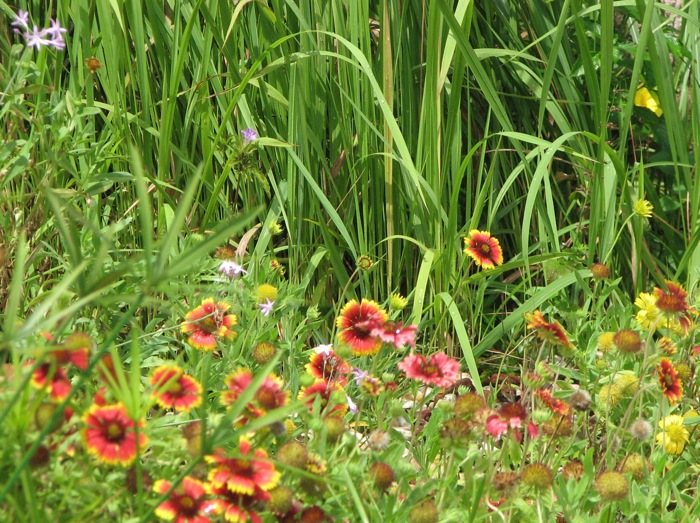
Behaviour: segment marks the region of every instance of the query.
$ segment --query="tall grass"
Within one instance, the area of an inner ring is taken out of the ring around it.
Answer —
[[[697,3],[675,13],[684,21],[679,35],[669,32],[663,11],[652,2],[504,1],[476,6],[473,2],[241,2],[236,5],[211,1],[95,3],[89,6],[63,0],[52,3],[20,1],[16,8],[54,15],[71,29],[66,53],[38,52],[36,72],[13,69],[21,53],[34,52],[10,47],[11,32],[6,28],[2,42],[3,121],[6,137],[2,182],[4,246],[16,258],[20,230],[25,232],[31,256],[27,259],[30,293],[24,293],[23,311],[56,274],[92,255],[101,267],[139,251],[151,279],[161,270],[175,244],[194,234],[204,234],[256,205],[259,222],[283,221],[287,237],[274,245],[293,282],[300,282],[314,253],[320,256],[306,288],[308,296],[327,310],[356,295],[384,299],[395,290],[414,298],[413,319],[424,327],[439,327],[432,344],[452,346],[455,334],[479,355],[516,324],[507,314],[540,305],[555,287],[546,267],[569,273],[603,260],[617,275],[631,271],[634,284],[621,290],[634,294],[668,271],[693,288],[698,278],[698,211],[700,200],[693,147],[700,127],[697,106]],[[496,272],[476,274],[461,254],[462,238],[471,228],[488,229],[501,240],[508,264]],[[250,126],[260,132],[261,179],[237,168],[239,132]],[[637,197],[653,203],[656,217],[643,236],[639,223],[618,234]],[[634,92],[641,81],[658,91],[663,118],[633,104]],[[366,254],[376,262],[368,273],[357,268],[356,260]],[[95,56],[103,66],[91,74],[84,60]],[[641,139],[654,142],[655,153],[641,151]],[[153,252],[159,238],[166,251]],[[577,290],[569,290],[567,296],[576,303]],[[152,196],[152,210],[142,203]],[[35,109],[28,115],[21,102]]]

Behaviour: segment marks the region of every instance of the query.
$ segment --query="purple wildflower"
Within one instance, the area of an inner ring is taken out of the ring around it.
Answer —
[[[237,278],[240,274],[247,274],[248,272],[240,265],[235,262],[228,260],[223,260],[220,265],[218,271],[231,279]]]
[[[251,142],[256,140],[258,138],[258,134],[255,130],[251,128],[248,128],[241,131],[244,141],[244,143],[247,144]]]
[[[260,309],[262,314],[267,317],[271,312],[273,308],[275,302],[270,300],[269,298],[265,298],[266,302],[265,303],[257,304]]]
[[[10,25],[16,28],[13,30],[17,33],[21,32],[19,28],[27,30],[29,29],[29,13],[20,9],[17,14],[14,16],[13,21]]]

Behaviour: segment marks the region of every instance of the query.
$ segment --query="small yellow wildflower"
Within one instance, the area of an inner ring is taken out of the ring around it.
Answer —
[[[399,311],[404,309],[408,304],[408,300],[404,296],[399,293],[393,293],[390,297],[389,303],[391,308]]]
[[[650,202],[644,199],[639,199],[634,203],[633,210],[634,214],[638,216],[646,219],[651,218],[653,209],[653,207]]]
[[[635,317],[641,328],[648,330],[656,327],[660,316],[660,310],[655,306],[656,299],[652,294],[641,292],[635,301],[635,305],[640,308],[640,310]]]
[[[614,342],[614,332],[603,332],[598,336],[597,341],[597,347],[601,352],[606,353],[611,351],[615,347]]]
[[[656,437],[657,444],[663,446],[667,453],[673,455],[679,455],[684,451],[685,444],[689,442],[689,432],[684,426],[684,417],[677,415],[670,415],[659,421],[659,427],[663,430]]]
[[[640,87],[636,92],[634,98],[634,104],[640,107],[644,107],[655,113],[658,117],[662,116],[663,112],[662,108],[660,106],[657,94],[649,90],[645,87]]]
[[[616,378],[615,383],[621,389],[623,396],[633,396],[637,392],[638,388],[639,380],[634,374],[630,373],[623,373]]]
[[[277,297],[277,288],[272,285],[268,284],[262,284],[256,288],[256,296],[258,301],[261,302],[265,301],[267,299],[274,302]]]

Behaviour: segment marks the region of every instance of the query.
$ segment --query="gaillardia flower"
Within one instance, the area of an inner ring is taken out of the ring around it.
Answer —
[[[343,416],[348,411],[348,406],[346,401],[333,403],[332,399],[338,398],[344,395],[344,389],[342,385],[336,381],[328,382],[318,378],[314,383],[307,387],[302,388],[298,395],[298,400],[304,400],[310,410],[312,410],[316,401],[319,401],[320,407],[320,412],[329,415]],[[330,411],[326,412],[326,408],[331,407]]]
[[[278,485],[280,474],[268,459],[268,454],[262,449],[257,449],[253,451],[251,443],[246,437],[241,437],[239,441],[239,449],[236,456],[229,458],[221,449],[217,449],[213,455],[206,456],[205,460],[214,467],[207,476],[215,489],[225,487],[230,493],[253,496],[258,488],[264,491],[268,491]]]
[[[682,286],[671,281],[666,281],[666,292],[658,287],[654,289],[655,305],[662,316],[668,320],[677,320],[686,333],[692,323],[691,314],[697,312],[690,307],[687,301],[688,293],[684,290]]]
[[[535,330],[538,338],[551,343],[568,349],[573,348],[573,344],[568,338],[560,324],[556,321],[551,323],[546,321],[539,310],[536,310],[531,313],[527,313],[524,315],[527,322],[526,328]]]
[[[186,412],[200,405],[202,401],[202,388],[196,379],[189,375],[184,373],[182,369],[173,365],[164,365],[155,369],[150,377],[149,382],[154,388],[151,395],[162,408],[171,408],[181,412]]]
[[[65,370],[48,362],[40,365],[32,374],[31,383],[35,388],[40,389],[46,388],[51,400],[57,403],[61,402],[67,398],[71,391],[72,386]]]
[[[190,312],[185,317],[188,322],[182,325],[181,330],[184,333],[189,333],[188,343],[195,348],[207,351],[215,350],[217,339],[224,338],[231,340],[235,337],[236,333],[232,328],[237,322],[237,317],[233,314],[226,314],[231,305],[221,302],[215,303],[212,298],[207,298],[202,301],[200,306]]]
[[[211,523],[209,516],[219,514],[220,510],[217,501],[206,499],[206,485],[202,482],[189,476],[185,476],[182,482],[171,491],[167,500],[163,502],[155,509],[156,517],[176,523]],[[172,484],[166,480],[157,480],[152,488],[156,493],[164,495],[172,488]]]
[[[662,392],[672,404],[681,399],[682,395],[682,384],[677,372],[670,359],[662,358],[657,369],[660,384]]]
[[[488,232],[474,229],[469,232],[469,236],[464,238],[465,247],[464,252],[472,258],[476,264],[484,269],[491,269],[503,263],[503,256],[499,241]]]
[[[659,428],[663,431],[656,435],[657,444],[664,447],[665,451],[669,454],[674,455],[678,455],[682,453],[687,442],[689,442],[689,432],[684,426],[684,417],[679,415],[670,415],[659,421]]]
[[[381,347],[383,340],[371,334],[373,329],[382,327],[389,317],[376,301],[364,299],[359,303],[353,298],[341,309],[340,314],[336,320],[336,325],[340,330],[338,337],[341,342],[347,344],[355,355],[372,355],[377,353]]]
[[[403,326],[401,322],[396,322],[386,321],[383,326],[372,329],[371,334],[381,339],[385,343],[393,345],[395,348],[400,349],[407,345],[413,348],[416,346],[415,335],[417,331],[418,327],[414,325]]]
[[[261,417],[269,411],[286,405],[289,401],[290,392],[283,389],[283,380],[274,374],[266,376],[245,408],[244,415],[250,419]],[[224,381],[229,390],[222,391],[220,399],[222,404],[229,407],[235,404],[241,395],[249,387],[253,380],[253,372],[249,369],[240,368],[230,374]]]
[[[250,495],[230,492],[224,485],[220,487],[210,487],[211,494],[218,497],[215,502],[219,511],[223,514],[224,520],[230,523],[263,523],[263,519],[259,516],[255,510],[257,508],[264,508],[263,504],[271,499],[270,494],[256,486],[254,495]]]
[[[331,349],[318,348],[311,354],[309,363],[306,364],[305,368],[308,373],[315,378],[323,380],[327,382],[332,381],[336,381],[343,385],[347,383],[346,375],[351,371],[350,366],[339,356]]]
[[[405,372],[406,376],[410,378],[443,388],[449,387],[458,380],[460,371],[460,366],[459,362],[443,353],[435,353],[427,359],[421,355],[413,354],[408,356],[402,361],[398,363],[398,367]]]
[[[143,432],[138,433],[138,446],[136,432],[137,424],[130,418],[124,405],[120,403],[108,405],[92,405],[82,418],[86,426],[83,432],[84,440],[88,453],[94,455],[98,461],[108,464],[117,464],[123,466],[129,466],[136,459],[138,449],[143,450],[149,440]],[[139,429],[145,425],[142,419],[138,424]]]

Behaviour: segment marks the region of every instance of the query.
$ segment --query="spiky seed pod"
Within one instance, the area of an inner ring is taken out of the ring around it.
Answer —
[[[629,485],[627,480],[624,475],[619,472],[613,471],[605,471],[600,474],[595,481],[595,489],[604,501],[618,501],[623,499],[627,496],[629,489]]]

